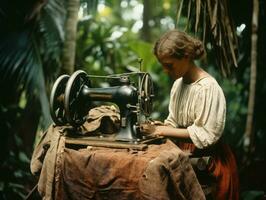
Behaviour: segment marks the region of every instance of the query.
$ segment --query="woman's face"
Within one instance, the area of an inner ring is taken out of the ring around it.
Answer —
[[[187,58],[183,58],[179,59],[172,57],[163,57],[165,58],[160,58],[159,61],[162,65],[164,70],[171,78],[176,79],[177,79],[184,76],[187,72],[189,68],[189,59]]]

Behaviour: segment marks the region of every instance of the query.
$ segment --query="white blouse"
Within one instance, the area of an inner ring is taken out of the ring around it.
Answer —
[[[221,137],[224,127],[225,123],[226,109],[226,103],[225,98],[223,92],[221,88],[218,84],[215,79],[209,76],[201,79],[191,84],[187,84],[183,82],[182,78],[177,79],[174,83],[171,90],[169,108],[169,114],[167,118],[164,122],[166,125],[170,125],[177,128],[187,128],[191,139],[195,146],[199,148],[204,148],[215,143]]]

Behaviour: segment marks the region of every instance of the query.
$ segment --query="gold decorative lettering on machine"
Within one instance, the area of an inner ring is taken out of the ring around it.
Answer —
[[[90,94],[91,99],[92,98],[96,98],[94,99],[98,98],[102,98],[107,100],[111,100],[112,99],[112,95],[110,94],[106,94],[102,93],[104,94]]]

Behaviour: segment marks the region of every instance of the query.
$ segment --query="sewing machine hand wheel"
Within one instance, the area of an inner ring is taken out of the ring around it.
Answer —
[[[153,102],[152,100],[154,96],[154,92],[153,83],[151,77],[148,73],[145,73],[142,78],[141,81],[140,90],[142,91],[140,92],[141,98],[141,103],[140,101],[141,106],[141,110],[145,116],[149,116],[151,114],[152,110],[152,106]]]
[[[64,106],[66,114],[66,117],[69,123],[74,127],[80,126],[81,125],[86,121],[86,117],[88,113],[89,103],[89,102],[84,100],[84,95],[82,95],[82,91],[85,86],[90,87],[90,82],[86,72],[82,71],[83,70],[79,70],[75,72],[74,72],[69,79],[66,86],[65,93],[65,97]]]
[[[55,82],[52,88],[50,98],[50,110],[51,116],[53,120],[56,125],[63,125],[67,123],[66,116],[65,118],[64,101],[64,94],[67,82],[69,78],[69,76],[67,75],[61,75]]]

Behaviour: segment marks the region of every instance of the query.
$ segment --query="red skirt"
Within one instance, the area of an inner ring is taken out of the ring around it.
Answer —
[[[194,144],[190,143],[178,143],[178,145],[182,150],[189,151],[194,155],[205,156],[210,156],[213,158],[211,163],[208,168],[208,173],[213,177],[216,182],[216,187],[213,194],[213,198],[217,200],[239,200],[239,181],[236,161],[233,153],[228,145],[219,141],[218,143],[212,146],[205,149],[197,149]]]

